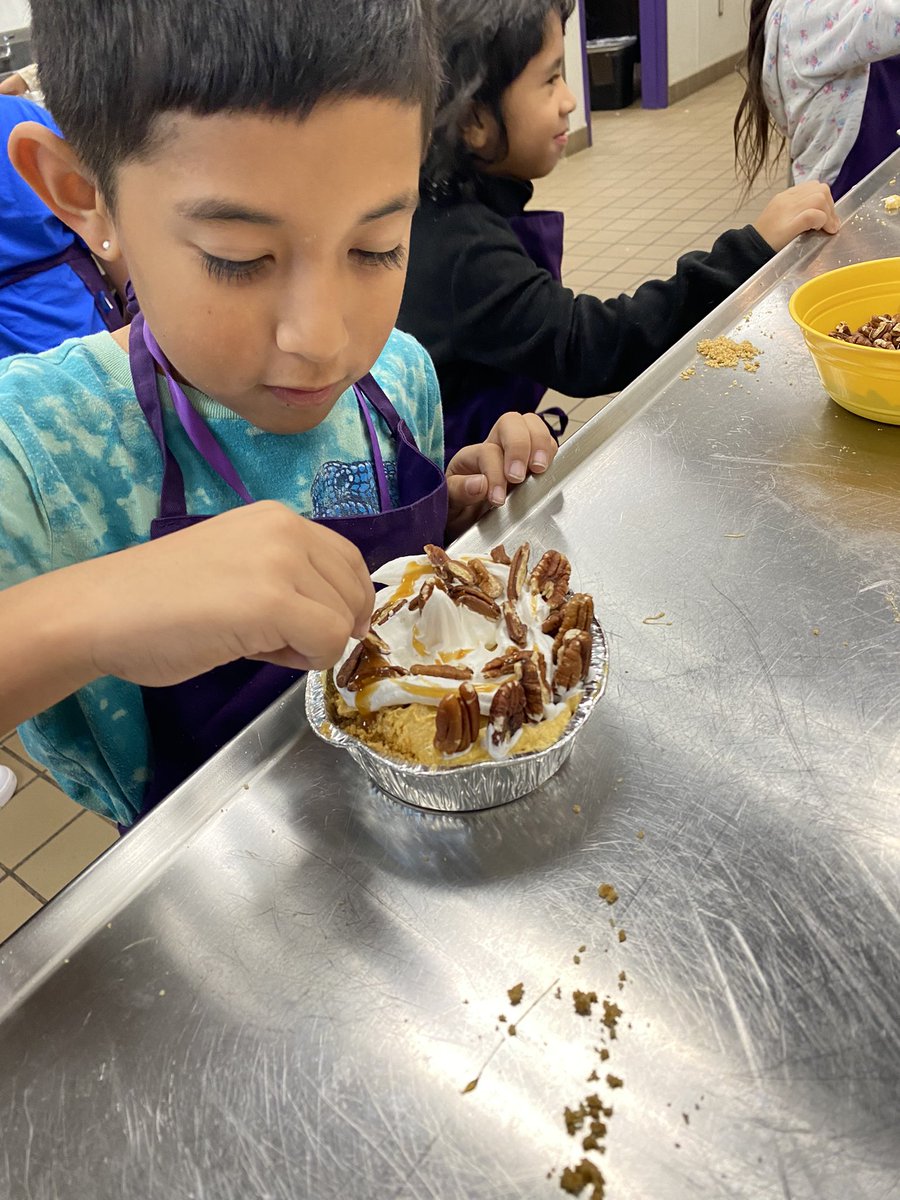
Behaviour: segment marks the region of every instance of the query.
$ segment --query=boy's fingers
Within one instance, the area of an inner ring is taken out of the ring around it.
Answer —
[[[448,478],[448,491],[451,510],[461,511],[484,503],[488,497],[488,480],[484,474],[466,476],[456,476]]]
[[[350,634],[346,623],[327,605],[298,596],[296,603],[286,605],[279,622],[279,632],[284,641],[283,650],[276,650],[275,654],[292,653],[305,661],[309,670],[325,670],[336,663],[346,647]],[[269,659],[270,655],[260,656]]]

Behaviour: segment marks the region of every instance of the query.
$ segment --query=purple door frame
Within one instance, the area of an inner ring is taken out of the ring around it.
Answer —
[[[667,26],[667,0],[640,0],[640,15],[642,102],[644,109],[664,108],[668,106],[668,49]]]
[[[642,107],[650,109],[668,107],[668,63],[667,0],[640,0],[641,81],[642,93]],[[581,0],[579,7],[583,55],[584,99],[589,145],[593,144],[592,132],[589,61],[587,53],[586,0]]]
[[[590,88],[589,61],[587,51],[586,0],[580,0],[579,7],[583,64],[583,82],[585,113],[588,139],[588,146],[593,146],[592,121],[592,114]]]

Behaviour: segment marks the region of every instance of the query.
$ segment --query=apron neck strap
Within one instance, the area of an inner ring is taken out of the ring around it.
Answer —
[[[162,409],[158,395],[155,365],[143,342],[143,316],[139,313],[131,322],[129,330],[129,354],[132,377],[139,405],[160,447],[164,463],[164,470],[160,501],[160,517],[167,518],[182,516],[186,513],[185,493],[183,475],[166,441]]]
[[[361,387],[357,384],[354,389],[360,411],[367,429],[372,455],[379,496],[379,508],[382,513],[389,511],[393,506],[383,456],[367,398]],[[392,414],[394,409],[390,405]]]
[[[166,380],[176,413],[188,437],[197,451],[206,462],[239,497],[244,503],[254,503],[252,498],[236,470],[207,424],[191,405],[182,388],[174,378],[170,366],[145,320],[141,320],[141,332],[144,344],[151,358],[161,370]]]

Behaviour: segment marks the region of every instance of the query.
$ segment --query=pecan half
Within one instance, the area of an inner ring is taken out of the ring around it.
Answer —
[[[542,625],[542,632],[550,636],[554,636],[559,630],[563,621],[563,610],[560,608],[552,610]]]
[[[354,693],[359,691],[373,683],[386,679],[403,677],[409,673],[403,668],[385,664],[369,667],[364,665],[357,675],[349,681],[346,686],[349,691]]]
[[[468,565],[458,560],[451,559],[442,548],[429,543],[425,548],[425,552],[439,579],[448,585],[459,584],[472,587],[476,582],[475,577]]]
[[[375,656],[379,655],[386,656],[390,654],[390,646],[371,628],[362,643],[368,654]]]
[[[358,642],[342,665],[336,677],[336,686],[340,689],[346,689],[362,660],[365,653],[365,648],[362,642]]]
[[[400,611],[408,604],[405,598],[398,601],[387,603],[375,611],[372,616],[371,625],[374,627],[384,624]]]
[[[447,679],[461,681],[470,680],[473,676],[473,671],[469,668],[436,663],[432,664],[413,664],[409,670],[412,675]]]
[[[462,753],[470,748],[477,739],[480,727],[480,709],[477,693],[471,684],[463,683],[457,693],[443,698],[437,710],[434,743],[435,748],[446,754]]]
[[[514,554],[510,567],[507,588],[507,598],[511,601],[517,601],[524,587],[528,574],[530,555],[530,544],[526,542],[521,545]]]
[[[490,620],[497,620],[500,616],[500,610],[497,605],[492,599],[476,588],[472,587],[465,587],[452,590],[451,596],[459,606],[464,607]]]
[[[487,678],[496,678],[515,674],[519,665],[530,656],[525,650],[509,647],[502,656],[497,657],[486,663],[482,670],[482,674]]]
[[[490,734],[493,745],[498,746],[505,740],[511,739],[522,727],[525,721],[526,699],[524,689],[518,681],[511,680],[500,685],[494,696],[491,706],[489,718]]]
[[[511,601],[506,601],[503,606],[503,614],[508,634],[512,642],[521,647],[525,647],[527,636],[527,627],[519,616],[515,606]]]
[[[531,587],[546,600],[552,609],[561,606],[567,594],[571,572],[571,566],[568,559],[558,551],[550,550],[545,553],[534,569],[531,575]]]
[[[525,696],[526,719],[532,723],[538,723],[543,719],[544,711],[544,693],[539,668],[533,658],[529,658],[521,663],[521,685]]]
[[[501,544],[490,551],[490,558],[496,563],[503,565],[510,566],[511,560],[503,544]]]
[[[491,599],[496,599],[500,597],[503,591],[502,585],[489,571],[483,561],[476,559],[472,559],[469,564],[475,579],[475,585]]]
[[[436,584],[436,580],[426,580],[423,584],[419,591],[413,598],[409,600],[409,608],[411,612],[421,611],[425,606],[431,597],[435,589]]]
[[[556,634],[553,649],[554,658],[556,656],[565,634],[574,628],[590,633],[594,612],[594,606],[592,596],[582,593],[577,593],[569,599],[561,610],[562,618]]]
[[[554,692],[558,698],[569,692],[587,677],[591,662],[592,646],[590,634],[580,630],[570,630],[564,637],[559,651],[554,679]]]

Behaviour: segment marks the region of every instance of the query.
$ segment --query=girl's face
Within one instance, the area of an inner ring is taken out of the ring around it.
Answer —
[[[325,420],[342,391],[368,372],[384,346],[397,316],[404,280],[411,218],[418,201],[422,122],[419,108],[387,100],[352,98],[322,104],[305,119],[248,114],[170,115],[159,122],[160,149],[146,159],[124,163],[117,175],[116,235],[149,326],[180,377],[261,429],[276,433],[303,433]]]
[[[525,180],[534,180],[548,175],[558,164],[567,144],[569,117],[576,107],[576,99],[562,76],[564,57],[564,32],[558,12],[548,14],[542,49],[504,93],[501,100],[501,109],[507,133],[508,150],[501,160],[493,161],[500,143],[499,131],[491,118],[481,118],[488,138],[481,148],[473,146],[478,156],[492,160],[484,169],[487,173],[504,175]]]

